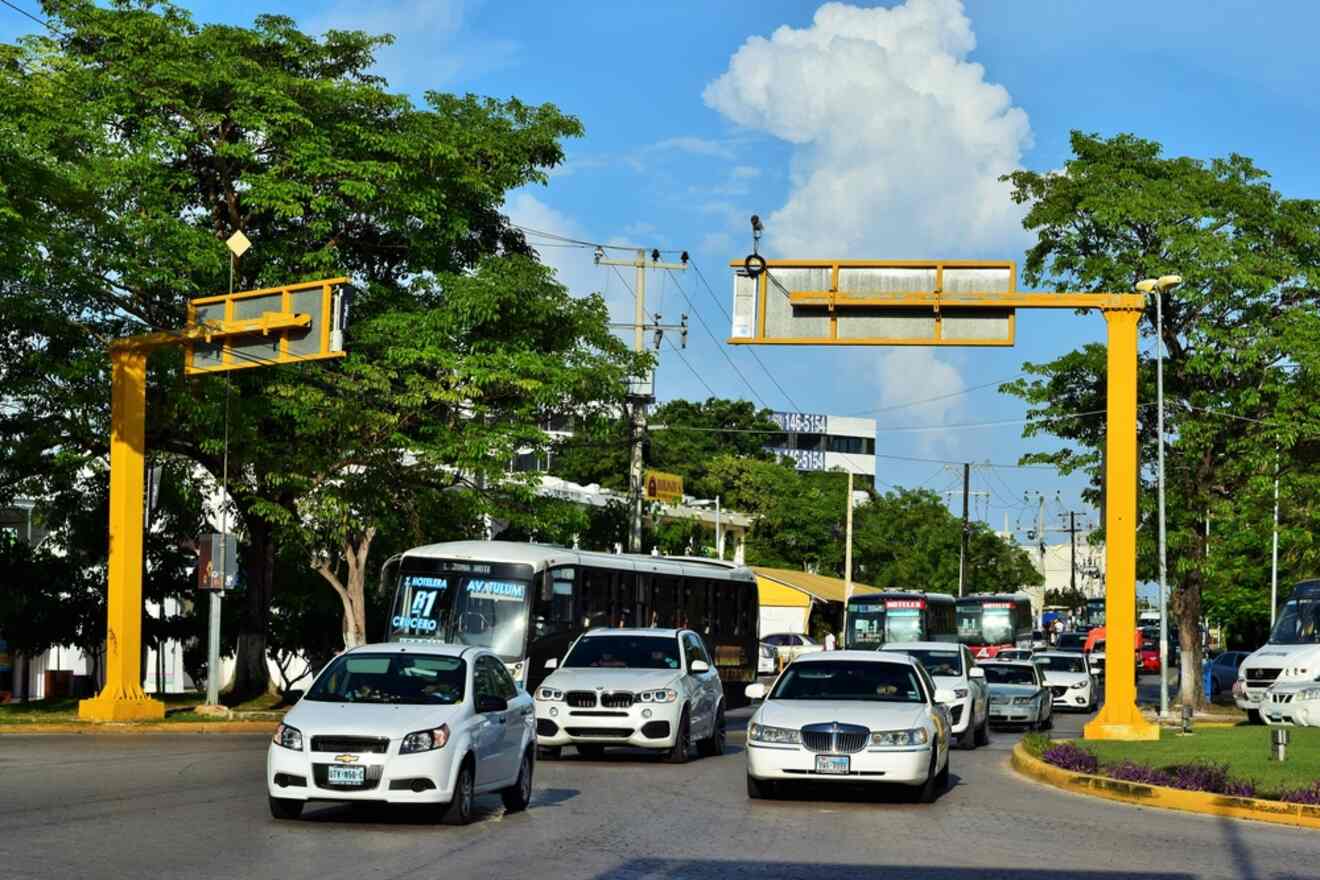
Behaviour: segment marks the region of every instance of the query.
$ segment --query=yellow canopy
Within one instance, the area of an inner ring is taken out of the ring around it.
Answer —
[[[757,576],[760,605],[806,607],[812,600],[843,603],[845,599],[845,580],[800,571],[751,566]],[[869,585],[853,582],[853,594],[876,589]]]

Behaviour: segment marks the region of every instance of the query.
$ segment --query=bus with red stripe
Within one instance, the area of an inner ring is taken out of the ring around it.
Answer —
[[[875,650],[890,642],[941,641],[957,643],[955,602],[949,594],[896,590],[853,595],[846,605],[847,622],[843,642],[843,648],[858,650]]]
[[[958,641],[967,646],[975,658],[979,660],[994,658],[1002,648],[1031,648],[1033,624],[1033,611],[1030,597],[1024,593],[1008,594],[991,594],[981,593],[958,598],[956,604]]]

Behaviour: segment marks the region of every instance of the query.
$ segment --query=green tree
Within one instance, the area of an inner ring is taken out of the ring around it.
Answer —
[[[530,252],[500,209],[509,189],[547,180],[546,171],[562,160],[561,138],[580,135],[581,125],[552,106],[427,92],[420,108],[369,72],[375,51],[391,38],[343,30],[310,37],[284,16],[259,16],[251,28],[196,23],[180,8],[147,0],[45,0],[42,8],[59,32],[38,34],[0,52],[0,292],[0,374],[8,405],[0,416],[0,486],[41,496],[51,475],[74,472],[107,452],[109,387],[104,345],[111,338],[150,329],[182,326],[187,296],[226,290],[229,259],[223,241],[241,230],[255,245],[238,263],[235,282],[239,290],[342,274],[352,277],[354,322],[392,321],[401,334],[415,329],[447,294],[441,276],[462,277],[492,255]],[[149,379],[148,447],[184,456],[219,478],[226,411],[230,422],[230,498],[243,538],[244,593],[234,688],[243,695],[266,687],[267,616],[275,589],[276,509],[295,510],[302,484],[283,477],[326,432],[288,401],[310,393],[345,365],[273,368],[188,380],[175,352],[155,357]],[[340,398],[315,418],[334,420],[356,404]]]
[[[1314,432],[1314,360],[1320,237],[1320,202],[1284,198],[1267,183],[1266,174],[1243,155],[1206,161],[1164,157],[1158,144],[1126,134],[1107,139],[1075,132],[1072,137],[1073,156],[1062,173],[1017,172],[1007,176],[1017,201],[1029,207],[1023,224],[1038,236],[1023,265],[1026,282],[1058,288],[1128,292],[1142,278],[1177,272],[1186,281],[1165,299],[1164,322],[1169,559],[1182,652],[1182,699],[1187,705],[1202,702],[1199,630],[1208,597],[1228,586],[1242,559],[1260,559],[1260,541],[1244,546],[1207,535],[1207,520],[1227,527],[1231,536],[1270,528],[1261,499],[1279,461],[1281,474],[1309,483],[1302,446]],[[1032,377],[1005,386],[1031,405],[1026,437],[1049,433],[1071,442],[1064,451],[1028,454],[1023,461],[1055,463],[1064,473],[1081,470],[1092,475],[1091,501],[1102,502],[1101,460],[1103,417],[1068,418],[1073,412],[1103,410],[1106,385],[1103,347],[1091,345],[1044,364],[1025,365]],[[1137,577],[1156,578],[1151,465],[1156,457],[1153,408],[1140,409],[1139,451],[1144,467]],[[1294,577],[1314,551],[1292,544],[1284,552]],[[1152,369],[1147,356],[1142,365],[1140,400],[1153,401]],[[1143,317],[1142,332],[1153,335],[1155,303],[1152,298]],[[1251,566],[1258,591],[1259,564]]]

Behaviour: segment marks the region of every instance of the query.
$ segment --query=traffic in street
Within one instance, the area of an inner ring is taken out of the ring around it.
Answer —
[[[470,826],[439,825],[425,808],[314,804],[297,823],[276,821],[267,812],[263,774],[269,737],[246,735],[0,737],[5,798],[0,807],[0,863],[11,880],[50,880],[69,877],[309,878],[335,879],[460,877],[610,878],[744,877],[751,878],[1055,878],[1275,878],[1312,876],[1318,845],[1306,831],[1112,804],[1057,791],[1015,776],[1007,756],[1020,733],[995,730],[987,747],[950,751],[950,786],[931,804],[914,804],[903,793],[828,785],[804,786],[773,800],[749,800],[744,788],[747,708],[730,712],[726,753],[676,766],[642,750],[618,749],[590,761],[566,748],[561,760],[539,762],[529,809],[511,815],[498,794],[476,796]],[[1055,736],[1077,736],[1087,715],[1060,712],[1055,719]]]

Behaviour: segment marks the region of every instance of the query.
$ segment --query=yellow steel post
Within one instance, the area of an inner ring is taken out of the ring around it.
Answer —
[[[1130,303],[1104,308],[1108,332],[1106,461],[1105,465],[1106,639],[1105,702],[1098,715],[1084,726],[1084,738],[1095,740],[1158,740],[1159,727],[1143,718],[1136,704],[1135,661],[1136,608],[1135,585],[1137,450],[1136,408],[1137,404],[1138,326],[1141,310]]]
[[[111,346],[112,380],[112,406],[111,410],[108,616],[104,688],[96,698],[81,701],[78,714],[83,720],[116,721],[160,719],[165,715],[164,703],[148,697],[141,688],[141,655],[142,598],[146,365],[150,347],[128,341]]]

